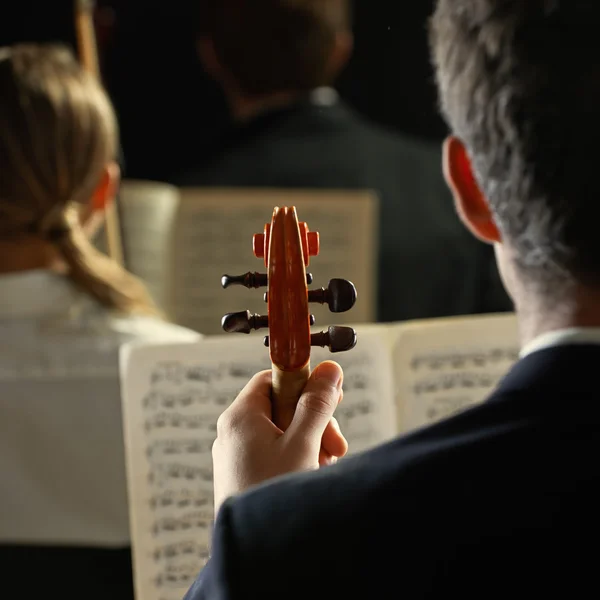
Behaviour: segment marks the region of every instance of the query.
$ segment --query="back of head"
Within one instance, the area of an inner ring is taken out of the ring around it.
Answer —
[[[280,92],[298,92],[309,91],[317,87],[331,84],[337,73],[331,62],[339,32],[348,32],[350,25],[350,13],[349,0],[203,0],[202,23],[202,35],[211,39],[217,61],[232,79],[242,94],[250,97],[263,96]]]
[[[443,112],[452,130],[464,143],[470,155],[478,182],[489,202],[502,235],[514,250],[517,266],[527,275],[528,281],[548,287],[572,283],[600,286],[600,200],[596,182],[596,171],[600,156],[600,46],[596,41],[600,3],[596,0],[439,0],[431,25],[431,43]]]
[[[83,70],[67,49],[51,46],[20,45],[0,50],[0,190],[0,240],[11,240],[18,244],[21,239],[39,237],[51,242],[67,267],[69,276],[78,286],[105,306],[125,311],[140,310],[153,313],[153,307],[143,286],[114,262],[94,249],[82,230],[79,218],[82,206],[89,204],[108,166],[115,158],[117,151],[117,123],[110,101],[101,86]]]

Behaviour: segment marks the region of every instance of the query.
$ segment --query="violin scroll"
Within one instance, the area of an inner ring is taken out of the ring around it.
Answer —
[[[240,285],[250,289],[267,288],[264,298],[268,306],[268,315],[259,315],[246,311],[230,313],[223,317],[222,326],[224,331],[247,334],[254,330],[269,328],[269,335],[264,337],[264,344],[269,348],[273,375],[272,380],[273,420],[284,431],[290,424],[298,401],[310,374],[310,347],[326,347],[333,353],[348,351],[356,347],[357,337],[355,331],[349,327],[333,326],[319,333],[312,333],[311,328],[316,322],[308,307],[312,303],[327,305],[331,313],[341,313],[352,309],[357,299],[357,292],[353,283],[344,279],[332,279],[326,288],[308,290],[313,281],[313,276],[306,271],[311,257],[318,256],[320,249],[320,237],[318,233],[310,231],[307,224],[299,221],[294,207],[274,208],[272,220],[264,226],[263,232],[255,235],[253,239],[253,252],[256,257],[264,260],[267,273],[250,272],[239,276],[223,275],[221,282],[223,288]]]

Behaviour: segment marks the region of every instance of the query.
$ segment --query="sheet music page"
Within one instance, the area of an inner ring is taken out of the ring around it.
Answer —
[[[125,180],[122,184],[120,194],[122,225],[124,231],[123,244],[128,270],[145,282],[154,300],[160,307],[168,312],[167,301],[168,295],[167,290],[170,285],[169,274],[169,261],[171,244],[179,200],[179,192],[176,187],[161,183],[130,180]]]
[[[215,437],[217,418],[256,372],[270,367],[269,357],[259,335],[217,337],[198,343],[163,346],[129,346],[124,349],[121,361],[124,423],[129,486],[129,495],[136,584],[136,600],[180,600],[208,558],[213,512],[212,462],[211,449]],[[353,454],[393,438],[396,432],[396,422],[390,352],[377,332],[359,333],[359,343],[352,352],[332,356],[327,350],[313,349],[311,363],[314,367],[322,360],[334,358],[345,368],[344,398],[336,414]]]
[[[519,344],[515,315],[493,315],[489,316],[445,319],[418,322],[397,326],[394,359],[396,383],[396,401],[398,412],[398,431],[405,432],[439,421],[484,400],[492,391],[518,358]]]
[[[343,325],[352,322],[369,323],[375,319],[375,297],[377,286],[377,246],[378,200],[372,193],[364,192],[249,190],[203,189],[185,188],[180,190],[181,200],[174,237],[171,261],[171,295],[168,312],[177,323],[208,335],[222,333],[219,323],[224,312],[247,309],[260,314],[266,310],[261,291],[235,287],[221,290],[220,281],[223,274],[239,275],[249,271],[266,272],[264,262],[253,255],[252,242],[254,233],[262,233],[266,223],[270,223],[274,206],[296,206],[300,220],[308,223],[310,230],[320,232],[321,254],[312,258],[308,270],[314,277],[312,288],[326,287],[332,277],[352,280],[358,291],[358,300],[351,313],[336,315],[336,324]],[[330,324],[329,310],[316,306],[317,322],[321,325]]]

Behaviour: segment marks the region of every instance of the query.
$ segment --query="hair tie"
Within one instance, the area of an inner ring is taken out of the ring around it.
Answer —
[[[64,206],[57,205],[52,209],[39,221],[34,226],[34,230],[44,239],[52,243],[56,243],[61,241],[71,234],[71,225],[69,221],[69,216],[65,210]]]

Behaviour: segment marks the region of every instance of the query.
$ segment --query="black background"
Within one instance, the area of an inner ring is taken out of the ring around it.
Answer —
[[[153,0],[109,0],[97,3],[99,7],[112,6],[116,18],[113,33],[103,52],[103,70],[105,82],[119,111],[128,176],[155,179],[168,178],[197,148],[207,144],[226,121],[226,109],[219,91],[203,72],[195,54],[195,34],[198,27],[198,0],[172,0],[160,2]],[[371,119],[402,133],[440,141],[446,131],[437,113],[435,94],[427,47],[426,22],[432,10],[433,0],[404,1],[392,0],[358,0],[355,4],[355,55],[337,86],[345,100]],[[74,5],[70,0],[21,0],[8,11],[6,7],[0,19],[0,41],[2,45],[23,41],[61,41],[75,46]]]

